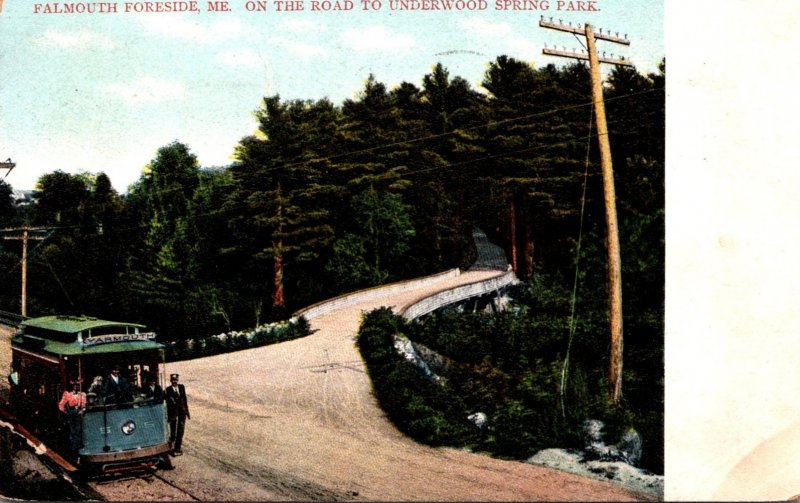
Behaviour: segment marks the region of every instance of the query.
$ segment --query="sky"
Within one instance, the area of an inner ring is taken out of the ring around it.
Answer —
[[[304,11],[277,11],[274,0],[268,0],[266,12],[248,11],[247,0],[230,0],[229,12],[207,12],[205,0],[198,2],[199,12],[125,13],[125,0],[116,1],[117,13],[100,13],[100,3],[84,2],[83,6],[95,5],[96,13],[44,13],[74,2],[49,3],[32,0],[5,0],[0,18],[0,161],[9,158],[17,164],[4,180],[16,189],[33,189],[39,177],[52,171],[106,173],[119,193],[125,192],[160,148],[176,140],[187,144],[204,168],[231,164],[236,143],[257,129],[253,114],[264,96],[280,95],[282,99],[329,99],[337,104],[356,97],[370,73],[390,88],[406,81],[420,86],[424,76],[440,61],[453,76],[461,76],[478,89],[488,63],[502,53],[541,66],[548,64],[565,65],[574,60],[542,55],[543,46],[581,49],[577,36],[538,27],[540,16],[578,25],[587,22],[598,28],[628,36],[630,47],[599,41],[598,50],[631,59],[642,73],[655,72],[664,54],[663,1],[601,0],[580,2],[581,6],[600,9],[595,12],[567,11],[579,2],[564,2],[560,11],[556,0],[527,2],[539,10],[497,10],[495,0],[486,0],[486,9],[460,12],[391,10],[388,0],[377,10],[363,10],[359,0],[350,11],[311,11],[311,0],[303,0]]]

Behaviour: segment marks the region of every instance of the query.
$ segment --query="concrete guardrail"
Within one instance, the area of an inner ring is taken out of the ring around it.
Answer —
[[[437,282],[443,279],[458,276],[462,273],[458,268],[454,269],[421,278],[399,282],[388,285],[378,286],[364,290],[342,295],[304,308],[294,313],[294,318],[298,318],[303,315],[308,320],[327,313],[347,305],[385,295],[403,292],[419,288],[428,284]]]
[[[513,271],[509,271],[503,275],[486,280],[460,286],[452,289],[437,293],[409,306],[400,314],[407,320],[412,320],[434,311],[444,306],[458,302],[466,299],[483,295],[496,291],[506,286],[518,283],[519,281]]]

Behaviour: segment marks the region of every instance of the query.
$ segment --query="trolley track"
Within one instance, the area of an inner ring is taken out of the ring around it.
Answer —
[[[100,480],[89,480],[83,484],[103,500],[110,501],[120,500],[120,496],[131,493],[146,495],[147,501],[200,501],[204,499],[166,478],[156,471],[150,473]]]
[[[174,483],[168,480],[159,474],[157,473],[152,474],[152,478],[156,479],[160,481],[168,486],[173,488],[179,491],[187,496],[191,499],[197,501],[201,501],[201,498],[186,490],[180,487]]]

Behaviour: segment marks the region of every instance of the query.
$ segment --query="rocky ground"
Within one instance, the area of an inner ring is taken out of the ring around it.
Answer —
[[[183,456],[174,459],[176,469],[162,474],[174,484],[201,499],[221,501],[351,500],[484,501],[528,501],[541,500],[624,501],[659,499],[656,494],[621,480],[604,480],[528,463],[499,460],[457,449],[425,447],[405,437],[388,421],[372,394],[371,383],[354,342],[361,313],[385,305],[397,309],[435,291],[490,277],[495,272],[471,272],[445,279],[420,291],[384,296],[354,304],[311,320],[313,334],[301,339],[250,350],[169,364],[166,371],[179,373],[189,396],[192,419],[188,421]],[[122,489],[114,500],[149,500],[148,495]],[[7,346],[0,349],[3,359],[7,358]],[[0,371],[8,365],[0,360]]]
[[[527,460],[528,463],[554,468],[567,472],[600,480],[608,480],[634,491],[652,496],[657,499],[663,499],[664,489],[664,477],[649,473],[622,462],[608,462],[593,460],[585,461],[583,453],[561,449],[545,449]]]

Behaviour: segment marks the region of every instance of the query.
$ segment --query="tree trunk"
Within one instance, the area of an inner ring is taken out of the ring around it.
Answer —
[[[274,265],[273,278],[273,294],[272,301],[273,307],[285,307],[285,303],[283,283],[283,264],[281,251],[282,241],[273,241],[274,256],[273,265]]]
[[[525,257],[525,274],[527,278],[531,278],[534,273],[534,248],[532,224],[528,221],[526,221],[525,228],[524,259]]]
[[[518,269],[517,247],[516,224],[516,211],[514,198],[514,194],[512,192],[509,198],[509,218],[510,226],[509,230],[511,247],[511,262],[512,270],[516,273]]]
[[[273,307],[285,308],[285,303],[283,283],[283,268],[282,245],[282,240],[280,238],[273,240],[272,244],[273,252],[273,296],[272,301]],[[274,236],[280,236],[282,232],[282,219],[281,186],[279,182],[277,189],[277,200],[276,213],[278,224]]]

